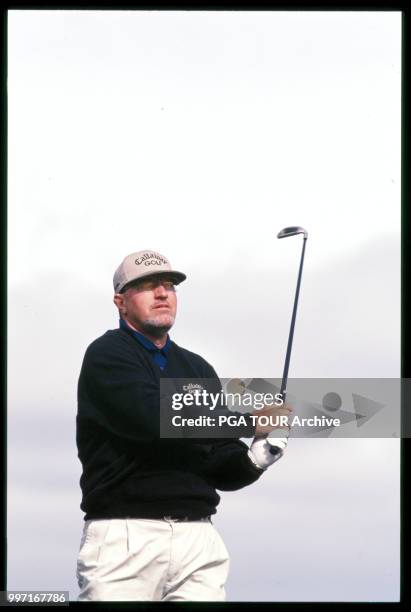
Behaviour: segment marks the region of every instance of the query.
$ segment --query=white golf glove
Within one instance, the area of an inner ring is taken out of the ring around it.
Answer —
[[[269,441],[271,442],[268,442],[266,437],[260,437],[254,438],[249,450],[248,451],[248,455],[252,462],[258,467],[265,470],[276,461],[281,458],[287,445],[288,441],[288,437],[274,438],[270,436]],[[270,446],[277,446],[281,451],[275,455],[270,452]]]

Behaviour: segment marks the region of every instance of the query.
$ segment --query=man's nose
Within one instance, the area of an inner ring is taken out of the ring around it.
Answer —
[[[162,284],[158,284],[155,288],[154,291],[154,295],[157,297],[167,297],[168,295],[167,291],[163,285]]]

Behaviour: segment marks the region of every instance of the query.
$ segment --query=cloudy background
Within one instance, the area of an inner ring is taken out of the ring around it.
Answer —
[[[177,343],[203,355],[223,377],[281,377],[301,244],[300,237],[278,242],[275,234],[284,226],[296,224],[306,227],[309,233],[290,377],[398,377],[400,373],[400,95],[401,17],[399,12],[213,12],[9,11],[9,117],[8,540],[8,589],[66,589],[74,600],[78,592],[75,569],[82,526],[79,480],[81,472],[75,445],[76,384],[84,351],[91,340],[118,324],[110,287],[113,271],[127,253],[149,247],[165,253],[189,278],[178,290],[179,315],[171,336]],[[286,455],[253,486],[234,493],[224,493],[215,522],[232,556],[228,601],[396,601],[399,597],[399,441],[378,439],[291,440]]]

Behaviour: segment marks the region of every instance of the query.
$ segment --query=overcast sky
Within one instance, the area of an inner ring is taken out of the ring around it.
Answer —
[[[178,289],[179,311],[171,336],[177,343],[206,357],[222,377],[281,377],[302,239],[276,240],[276,233],[287,225],[303,225],[309,233],[290,377],[400,377],[400,154],[401,16],[399,12],[243,12],[9,11],[8,85],[9,121],[9,241],[8,264],[9,292],[8,535],[8,589],[66,589],[76,599],[75,567],[82,526],[78,480],[81,472],[75,445],[76,384],[84,351],[92,340],[119,323],[112,299],[112,274],[126,254],[145,248],[158,250],[189,277]],[[253,486],[234,493],[224,493],[215,522],[231,552],[231,572],[227,588],[228,601],[396,601],[399,595],[399,444],[397,440],[327,440],[291,440],[286,455]]]

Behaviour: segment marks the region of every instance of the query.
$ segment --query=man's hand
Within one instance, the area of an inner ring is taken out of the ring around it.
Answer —
[[[285,425],[280,422],[280,417],[289,417],[293,409],[290,405],[285,404],[281,406],[264,406],[262,409],[254,411],[250,414],[254,415],[267,417],[271,417],[267,425],[260,424],[260,419],[256,419],[257,423],[256,425],[255,436],[260,437],[269,434],[276,429],[284,429]],[[267,420],[264,418],[263,422]]]

